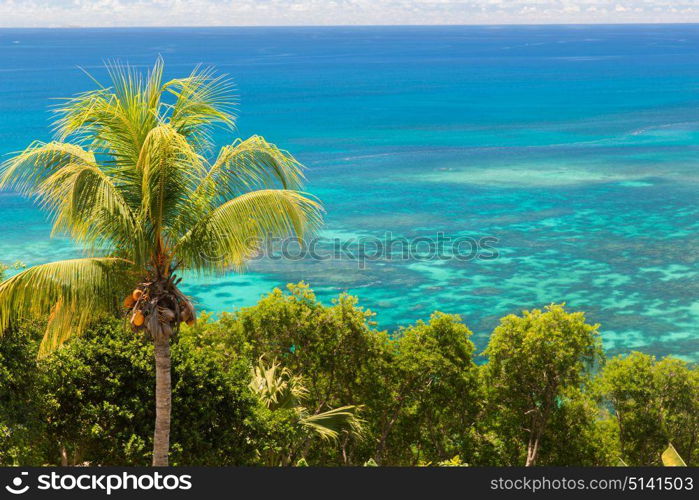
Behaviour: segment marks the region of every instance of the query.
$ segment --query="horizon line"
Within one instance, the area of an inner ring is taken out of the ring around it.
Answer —
[[[44,26],[6,26],[0,25],[0,30],[15,29],[24,29],[28,30],[37,29],[126,29],[130,28],[149,29],[194,28],[206,29],[219,28],[330,28],[373,27],[487,27],[530,26],[626,26],[643,25],[654,26],[675,25],[679,26],[688,25],[699,25],[699,20],[686,22],[647,22],[643,21],[637,22],[583,22],[579,23],[561,22],[517,23],[474,23],[466,24],[462,23],[446,24],[419,24],[415,23],[403,24],[285,24],[272,25],[260,24],[237,25],[126,25],[105,26],[101,25],[66,25]]]
[[[651,26],[684,26],[699,25],[699,20],[683,22],[644,21],[632,22],[585,22],[579,23],[557,22],[523,23],[477,23],[419,24],[415,23],[403,24],[229,24],[225,25],[219,24],[182,24],[160,25],[139,24],[114,26],[94,25],[66,25],[44,26],[6,26],[0,25],[0,30],[9,29],[106,29],[147,28],[163,29],[174,28],[388,28],[413,27],[417,28],[444,27],[515,26],[636,26],[640,25]]]

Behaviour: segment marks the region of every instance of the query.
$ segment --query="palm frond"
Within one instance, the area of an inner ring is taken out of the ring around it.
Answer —
[[[53,233],[66,232],[88,249],[111,249],[128,247],[139,231],[135,223],[135,215],[127,203],[121,191],[110,176],[93,163],[72,163],[58,170],[40,185],[37,194],[39,200],[54,216]]]
[[[177,215],[186,208],[193,190],[205,172],[203,161],[184,137],[169,125],[160,125],[150,131],[142,147],[138,162],[138,168],[142,172],[140,222],[156,239],[164,230],[167,232],[168,221],[177,219]]]
[[[322,222],[322,208],[318,203],[302,193],[288,190],[257,190],[237,197],[225,203],[201,218],[180,240],[173,248],[175,258],[189,268],[199,270],[215,269],[224,270],[231,267],[238,268],[257,251],[265,238],[271,236],[285,236],[295,234],[299,239],[314,231]]]
[[[169,81],[163,86],[163,90],[177,97],[175,103],[169,106],[170,110],[169,122],[176,130],[202,149],[210,145],[212,126],[218,124],[229,127],[233,127],[235,122],[235,107],[237,103],[234,84],[223,75],[217,75],[212,68],[199,66],[188,77]]]
[[[73,136],[79,142],[88,144],[91,149],[109,157],[108,161],[117,165],[121,168],[135,168],[141,148],[150,130],[163,121],[160,112],[161,81],[163,66],[160,58],[156,63],[154,69],[145,76],[131,66],[111,62],[107,67],[112,86],[80,94],[72,98],[66,99],[53,110],[57,116],[53,127],[61,141]]]
[[[12,189],[26,196],[35,196],[42,182],[63,168],[69,165],[97,166],[94,154],[78,145],[60,142],[43,143],[38,141],[33,143],[17,155],[0,165],[0,189]]]
[[[104,115],[104,111],[112,104],[113,98],[112,89],[101,86],[97,89],[80,93],[68,98],[61,98],[60,103],[52,108],[55,116],[52,126],[54,132],[60,141],[64,141],[71,137],[78,139],[84,139],[90,132],[97,133],[98,118]]]
[[[293,376],[288,368],[282,367],[276,360],[267,366],[262,358],[258,362],[257,366],[253,367],[251,381],[249,385],[251,389],[260,399],[267,408],[272,410],[296,408],[307,395],[308,391],[303,385],[300,377]]]
[[[232,144],[221,149],[218,157],[189,198],[187,206],[183,208],[178,218],[172,225],[176,228],[189,228],[214,208],[242,194],[258,189],[266,189],[280,186],[285,189],[299,189],[303,180],[303,166],[288,153],[267,142],[261,136],[254,136],[244,141],[238,139]]]
[[[341,432],[348,432],[357,435],[361,435],[363,428],[363,420],[358,416],[359,408],[353,405],[348,405],[312,415],[302,414],[300,422],[304,427],[326,440],[336,440],[339,436]]]
[[[57,346],[71,336],[80,334],[88,324],[90,320],[100,313],[113,311],[117,305],[116,299],[127,289],[127,280],[131,262],[116,258],[85,258],[50,263],[32,267],[0,283],[0,334],[9,326],[14,319],[22,317],[34,317],[50,314],[49,326],[41,346],[41,351],[46,352]]]
[[[295,190],[299,188],[304,179],[303,166],[289,153],[268,142],[263,137],[255,135],[245,140],[238,140],[231,145],[221,148],[219,156],[202,183],[202,189],[214,188],[213,195],[226,200],[245,192],[263,187],[271,187],[278,183],[282,188]]]
[[[275,360],[267,366],[263,358],[259,358],[257,366],[253,367],[249,386],[267,408],[273,411],[283,409],[294,409],[298,417],[298,425],[326,440],[336,440],[341,432],[348,432],[358,436],[363,432],[363,420],[359,417],[360,407],[349,405],[312,414],[303,406],[303,402],[308,396],[309,392],[304,385],[301,377],[293,375],[291,371]]]
[[[149,109],[154,110],[158,109],[161,104],[161,99],[163,91],[163,85],[162,80],[164,69],[164,61],[161,56],[158,56],[153,68],[147,74],[145,88],[145,94]]]

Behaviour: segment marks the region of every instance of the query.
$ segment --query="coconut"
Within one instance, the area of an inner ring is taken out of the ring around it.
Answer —
[[[143,295],[143,291],[140,289],[135,289],[132,293],[132,299],[133,297],[134,301],[138,301],[141,297]]]
[[[136,301],[134,299],[132,295],[128,295],[124,300],[123,305],[126,308],[132,308]]]
[[[140,310],[136,310],[132,316],[131,321],[132,324],[136,327],[140,327],[144,324],[145,320],[144,316]]]

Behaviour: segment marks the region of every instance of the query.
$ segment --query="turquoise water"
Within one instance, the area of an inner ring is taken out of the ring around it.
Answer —
[[[325,301],[346,290],[361,296],[361,303],[377,312],[380,326],[390,328],[426,317],[435,309],[462,314],[482,348],[500,315],[563,300],[601,324],[606,347],[611,353],[635,349],[699,360],[698,181],[699,25],[644,26],[260,28],[71,30],[0,30],[0,152],[16,151],[34,138],[48,139],[49,99],[91,88],[91,83],[77,68],[78,64],[101,78],[101,62],[113,58],[149,66],[158,53],[165,58],[169,76],[180,75],[199,62],[210,63],[235,77],[241,96],[239,135],[258,133],[290,150],[308,166],[308,190],[322,199],[327,210],[324,240],[380,237],[390,231],[394,237],[496,237],[497,259],[377,259],[361,267],[350,259],[256,260],[246,274],[193,280],[186,288],[206,310],[221,311],[251,304],[274,286],[305,279]],[[77,255],[80,251],[62,238],[48,239],[49,225],[30,203],[10,193],[0,193],[0,260],[34,264]]]

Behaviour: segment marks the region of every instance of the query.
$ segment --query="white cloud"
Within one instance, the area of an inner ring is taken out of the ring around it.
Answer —
[[[519,23],[652,22],[699,22],[699,2],[695,0],[327,0],[0,0],[0,26],[10,27],[59,26],[138,26],[295,25],[380,24],[496,24]]]

